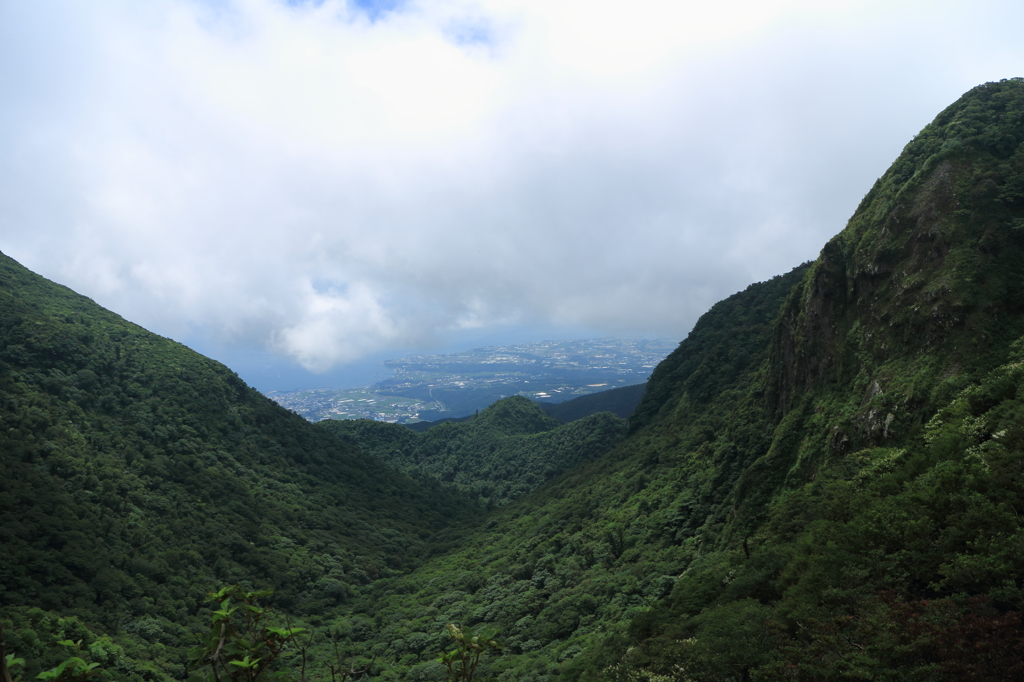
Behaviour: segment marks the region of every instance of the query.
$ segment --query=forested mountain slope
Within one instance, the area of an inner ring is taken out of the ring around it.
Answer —
[[[442,621],[504,626],[505,656],[491,660],[487,673],[501,680],[681,680],[1014,679],[1023,676],[1024,536],[1019,516],[1024,500],[1024,320],[1021,293],[1024,280],[1024,80],[1010,80],[974,88],[921,132],[865,198],[845,230],[827,244],[816,262],[718,303],[653,375],[643,401],[630,421],[630,436],[608,455],[505,507],[458,552],[434,560],[379,594],[370,607],[379,626],[366,642],[395,662],[379,679],[438,679],[436,664],[416,662],[441,643],[432,633]]]
[[[601,456],[620,440],[624,427],[624,422],[608,412],[591,415],[570,424],[564,424],[546,415],[539,405],[520,395],[497,401],[466,422],[443,422],[420,434],[401,425],[365,420],[324,420],[317,425],[356,447],[374,455],[390,465],[415,477],[427,476],[471,496],[486,506],[501,505],[537,488],[559,474]]]
[[[297,614],[316,614],[352,598],[373,579],[405,571],[444,542],[444,530],[471,517],[468,505],[430,483],[420,484],[348,446],[249,388],[228,368],[121,319],[87,299],[32,273],[0,254],[0,573],[0,607],[8,618],[40,607],[34,622],[72,615],[96,630],[129,633],[124,642],[138,657],[155,659],[149,669],[184,676],[182,646],[190,645],[195,615],[209,587],[241,580],[255,587],[273,587],[279,606]],[[22,642],[9,629],[8,640],[26,657],[42,652],[52,641]]]
[[[3,261],[3,475],[0,484],[3,541],[20,559],[2,564],[5,613],[20,647],[41,652],[31,634],[66,632],[55,614],[79,613],[129,645],[151,644],[114,672],[132,680],[180,673],[173,644],[194,621],[196,594],[214,580],[261,580],[279,588],[282,607],[320,630],[313,658],[335,641],[378,681],[445,680],[437,654],[446,644],[445,625],[500,627],[505,650],[482,661],[477,677],[506,682],[716,680],[1001,680],[1024,678],[1024,528],[1024,155],[1024,80],[981,85],[961,97],[911,142],[815,261],[716,303],[653,375],[624,437],[605,454],[488,513],[447,498],[348,448],[325,427],[305,425],[242,387],[228,371],[105,313],[92,315],[90,304]],[[398,462],[434,432],[443,473],[471,489],[504,472],[473,461],[489,443],[469,422],[402,435],[385,425],[349,425],[365,443]],[[493,439],[541,439],[558,431],[547,418],[513,401],[494,406]],[[481,523],[460,535],[449,524],[456,513]]]
[[[709,429],[696,450],[692,441],[683,447],[720,475],[736,461],[745,468],[728,498],[707,520],[719,525],[665,600],[592,658],[589,675],[635,680],[640,670],[677,679],[1012,679],[1022,676],[1024,541],[1019,512],[1024,500],[1024,474],[1021,382],[1024,368],[1024,81],[1016,79],[977,87],[939,115],[909,145],[861,203],[846,229],[830,242],[789,297],[775,326],[768,361],[747,385],[748,397],[727,424]],[[669,414],[697,396],[678,373],[665,401],[640,407],[650,420],[635,436],[651,438],[651,453],[670,450],[665,438],[681,425]],[[746,425],[772,424],[769,447],[735,437]],[[682,427],[681,445],[693,429]]]
[[[642,431],[599,459],[566,473],[548,485],[491,513],[487,525],[451,554],[434,559],[406,577],[381,581],[367,600],[356,603],[346,623],[367,624],[350,642],[378,655],[379,680],[441,680],[441,665],[429,658],[445,644],[443,625],[452,621],[469,627],[500,626],[505,653],[481,664],[483,674],[502,680],[527,682],[601,673],[608,663],[592,663],[586,651],[602,652],[606,636],[670,592],[679,575],[699,556],[710,550],[723,521],[715,517],[743,468],[729,463],[736,449],[713,453],[704,441],[709,430],[734,421],[746,395],[742,381],[767,363],[775,315],[807,268],[803,266],[786,275],[758,284],[717,304],[680,346],[676,354],[713,361],[716,356],[743,351],[747,356],[741,369],[726,377],[705,376],[707,381],[723,380],[716,395],[673,412],[676,430],[664,444]],[[770,444],[770,429],[746,424],[742,434],[763,450]],[[687,450],[697,446],[699,458]]]

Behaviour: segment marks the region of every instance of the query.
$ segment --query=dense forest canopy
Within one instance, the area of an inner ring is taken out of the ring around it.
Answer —
[[[248,388],[232,371],[173,342],[146,332],[66,289],[41,279],[6,257],[0,257],[0,535],[5,556],[0,566],[0,601],[8,618],[40,609],[56,618],[74,616],[100,631],[123,633],[138,646],[138,657],[162,650],[145,645],[186,643],[205,592],[221,583],[240,581],[274,589],[279,606],[299,614],[314,614],[351,599],[376,579],[401,572],[444,545],[446,536],[472,517],[469,504],[429,483],[418,483],[355,450]],[[156,655],[156,668],[178,678],[183,670],[176,654]]]
[[[652,376],[629,423],[605,412],[562,425],[525,400],[503,400],[469,421],[438,425],[420,434],[393,424],[309,424],[246,387],[230,370],[131,324],[4,258],[0,259],[0,607],[8,650],[24,658],[27,678],[63,658],[54,640],[81,640],[82,659],[100,663],[111,679],[183,679],[194,633],[211,632],[205,593],[231,583],[272,590],[273,613],[308,634],[294,656],[280,654],[275,667],[314,679],[335,679],[342,659],[365,680],[443,680],[452,676],[439,656],[455,633],[499,631],[501,645],[480,658],[475,679],[530,682],[561,680],[1000,680],[1024,677],[1024,527],[1024,149],[1024,79],[977,86],[944,111],[912,141],[814,261],[715,304]]]
[[[496,402],[469,421],[440,423],[420,435],[404,426],[367,420],[324,420],[317,425],[347,442],[416,478],[425,476],[450,485],[488,507],[503,504],[535,489],[555,476],[583,463],[600,457],[619,441],[625,424],[609,412],[596,413],[564,425],[547,415],[541,407],[524,397],[514,396]]]

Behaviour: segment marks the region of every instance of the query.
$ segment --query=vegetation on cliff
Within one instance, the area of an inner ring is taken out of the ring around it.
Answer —
[[[376,680],[444,680],[448,625],[501,634],[502,653],[480,659],[475,678],[523,682],[562,680],[998,680],[1024,676],[1024,528],[1024,109],[1024,81],[1016,79],[975,87],[915,137],[815,261],[716,303],[653,375],[623,438],[614,417],[573,422],[580,431],[561,444],[553,441],[564,430],[527,402],[505,401],[465,423],[439,425],[422,434],[381,424],[310,425],[260,399],[223,368],[149,334],[4,260],[0,326],[3,467],[0,485],[4,561],[0,599],[12,650],[44,662],[51,639],[78,637],[105,656],[115,679],[181,677],[184,635],[200,620],[199,594],[216,579],[277,588],[278,609],[317,634],[310,641],[311,676],[326,679],[334,645]],[[354,442],[416,476],[407,476],[349,445]],[[503,504],[489,512],[460,493]]]
[[[1018,513],[1024,491],[1018,388],[1021,376],[1024,196],[1024,81],[1016,79],[981,86],[966,94],[920,133],[863,200],[846,229],[829,243],[785,303],[775,326],[768,362],[747,381],[746,415],[707,437],[716,449],[735,446],[734,431],[742,422],[770,424],[770,445],[746,468],[717,514],[723,525],[705,552],[681,575],[671,595],[617,636],[619,644],[594,653],[590,671],[637,670],[692,679],[1005,679],[1020,675],[1023,545]],[[666,429],[655,418],[638,436]]]

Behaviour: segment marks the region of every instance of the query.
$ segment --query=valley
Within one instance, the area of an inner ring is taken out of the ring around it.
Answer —
[[[0,255],[0,622],[10,682],[32,679],[133,682],[319,681],[440,682],[464,679],[446,665],[481,632],[474,679],[496,682],[983,681],[1024,679],[1024,210],[1024,78],[978,85],[944,110],[909,142],[815,259],[716,302],[652,370],[641,395],[624,389],[635,408],[625,416],[593,408],[555,418],[532,398],[641,380],[649,349],[612,349],[583,368],[571,347],[516,347],[400,360],[387,386],[346,399],[367,403],[388,391],[391,413],[367,407],[375,419],[319,419],[339,407],[329,399],[300,416],[247,386],[231,369],[144,329]],[[472,390],[487,406],[421,431],[379,420],[429,402],[456,413],[458,393]]]

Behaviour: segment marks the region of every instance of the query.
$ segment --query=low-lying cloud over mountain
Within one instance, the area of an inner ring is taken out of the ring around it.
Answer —
[[[243,348],[270,348],[320,372],[384,348],[428,346],[463,330],[510,326],[588,328],[605,334],[651,333],[680,338],[712,301],[815,256],[821,243],[840,229],[864,191],[935,112],[977,83],[1024,74],[1024,6],[1010,1],[952,2],[603,2],[426,0],[382,4],[259,0],[4,3],[0,14],[0,250],[155,331]]]

